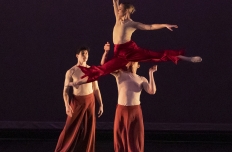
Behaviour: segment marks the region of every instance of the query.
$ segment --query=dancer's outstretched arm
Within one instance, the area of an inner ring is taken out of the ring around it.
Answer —
[[[157,65],[155,65],[149,69],[149,83],[146,78],[144,78],[143,87],[146,92],[150,94],[155,94],[156,92],[156,86],[153,74],[156,70],[157,72]]]
[[[156,30],[164,28],[170,29],[168,30],[173,31],[172,27],[173,28],[178,28],[178,27],[177,25],[163,24],[145,24],[138,22],[134,22],[134,28],[142,30]]]
[[[113,0],[114,13],[117,21],[118,18],[118,14],[119,4],[119,0]]]

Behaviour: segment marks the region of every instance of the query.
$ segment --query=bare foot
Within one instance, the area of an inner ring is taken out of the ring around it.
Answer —
[[[196,57],[191,57],[191,62],[198,63],[196,62],[201,62],[202,60],[202,58],[198,56],[194,56]]]
[[[177,57],[180,58],[182,60],[190,62],[197,63],[202,61],[202,58],[200,56],[188,57],[180,55]]]

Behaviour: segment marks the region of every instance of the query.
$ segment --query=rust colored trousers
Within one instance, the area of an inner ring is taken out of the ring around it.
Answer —
[[[56,146],[55,152],[94,152],[95,150],[95,131],[96,127],[95,108],[95,99],[93,93],[85,96],[73,96],[70,105],[73,109],[74,112],[72,117],[67,116],[66,122],[64,127],[61,133]]]
[[[141,107],[140,105],[131,106],[127,106],[117,105],[116,110],[114,124],[114,148],[115,152],[144,152],[144,128],[142,112]]]

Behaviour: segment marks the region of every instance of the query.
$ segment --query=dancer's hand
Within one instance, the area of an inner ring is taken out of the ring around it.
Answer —
[[[172,28],[178,28],[178,26],[176,25],[172,25],[166,24],[165,27],[171,31],[173,31]]]
[[[110,43],[108,42],[104,45],[104,49],[107,54],[110,50]]]
[[[80,85],[76,82],[73,82],[73,87],[77,89],[78,89]]]
[[[79,86],[78,82],[69,82],[68,86],[75,87],[77,90],[79,87]]]
[[[107,58],[110,48],[110,43],[108,42],[104,45],[104,49],[105,51],[102,56],[101,63],[100,64],[102,65],[106,62]]]
[[[66,104],[66,114],[71,117],[72,117],[73,111],[72,107],[68,104],[67,106]]]
[[[98,113],[98,117],[100,117],[103,113],[103,105],[104,104],[100,105]]]
[[[149,72],[153,72],[157,71],[157,65],[152,66],[149,70]]]

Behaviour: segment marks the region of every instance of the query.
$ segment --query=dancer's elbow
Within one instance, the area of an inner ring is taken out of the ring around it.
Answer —
[[[154,95],[156,92],[156,90],[153,90],[149,91],[149,94]]]

